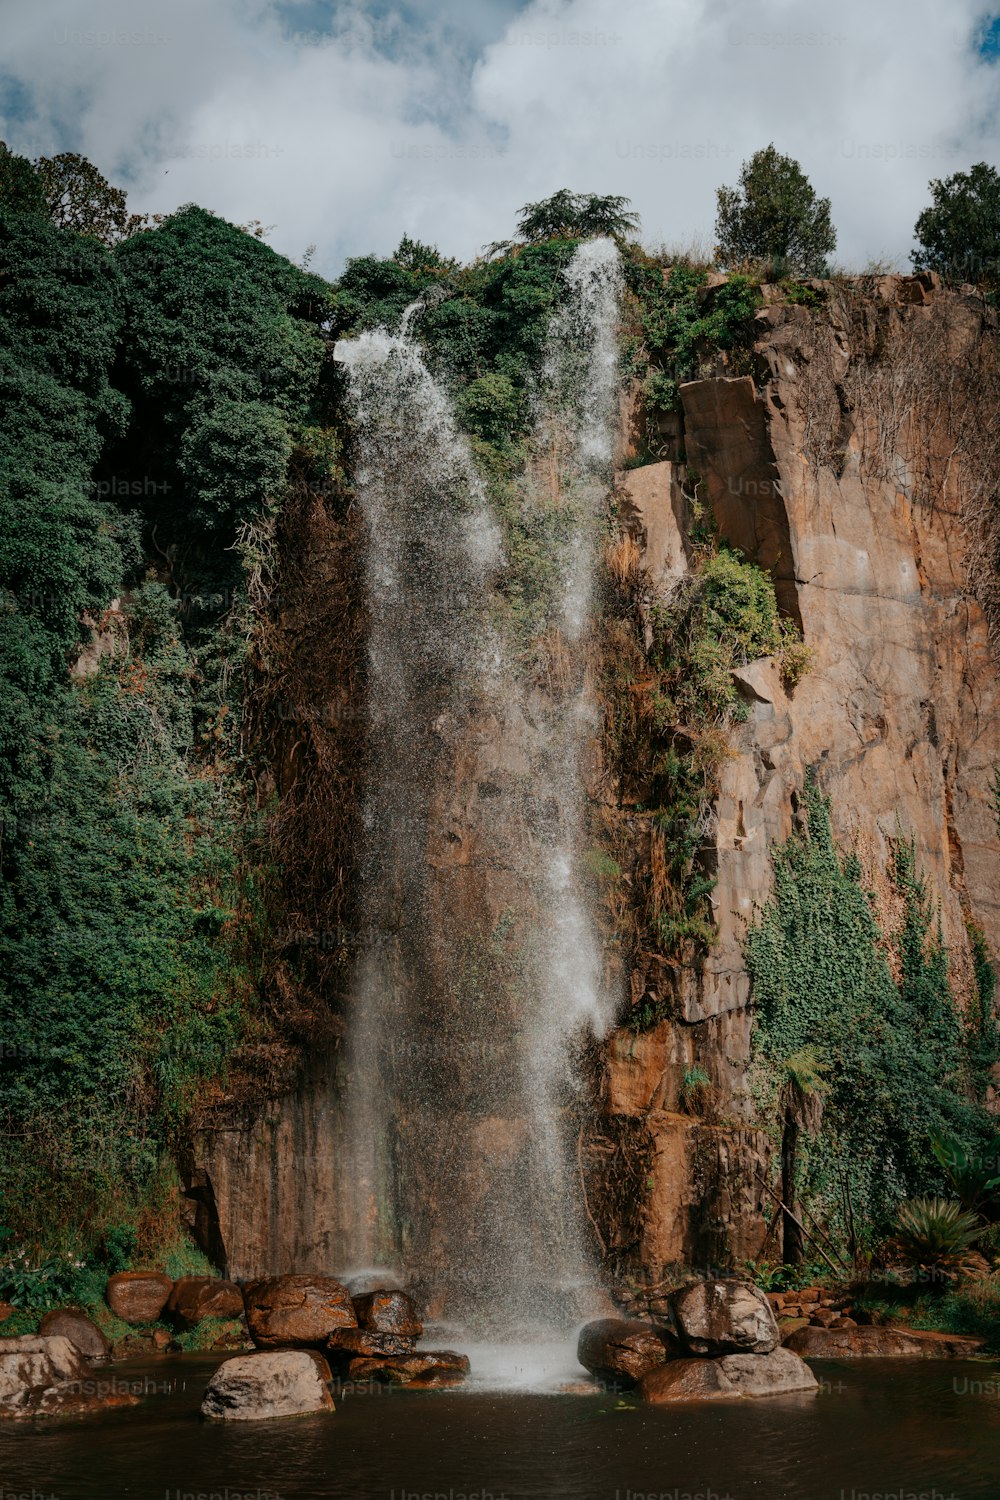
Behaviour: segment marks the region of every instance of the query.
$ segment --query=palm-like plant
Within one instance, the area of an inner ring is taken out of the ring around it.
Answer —
[[[957,1197],[965,1209],[976,1210],[995,1197],[1000,1185],[1000,1135],[995,1136],[979,1153],[971,1154],[956,1135],[946,1132],[941,1132],[930,1137],[931,1147]]]
[[[943,1284],[973,1267],[976,1261],[973,1245],[985,1227],[978,1215],[963,1208],[960,1203],[938,1197],[928,1196],[910,1200],[902,1204],[897,1214],[895,1240],[897,1250],[913,1268],[931,1281]]]

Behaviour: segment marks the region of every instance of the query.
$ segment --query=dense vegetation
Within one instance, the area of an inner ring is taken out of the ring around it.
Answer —
[[[855,1225],[868,1236],[889,1230],[901,1200],[940,1188],[945,1179],[931,1146],[932,1138],[958,1137],[974,1149],[987,1143],[990,1122],[981,1103],[989,1081],[982,1060],[998,1051],[993,1015],[981,1008],[964,1017],[952,995],[946,951],[933,905],[915,864],[912,846],[902,839],[895,844],[892,878],[904,913],[898,932],[881,931],[856,858],[839,854],[831,833],[828,804],[812,782],[803,793],[803,825],[775,855],[775,888],[758,924],[748,934],[745,951],[755,1002],[754,1042],[762,1107],[769,1121],[778,1119],[781,1092],[791,1066],[816,1102],[795,1188],[816,1215],[837,1225],[846,1239]],[[803,1057],[808,1059],[810,1078],[801,1080]]]
[[[246,586],[295,451],[307,464],[324,446],[313,408],[319,400],[327,290],[250,236],[199,209],[189,209],[108,249],[95,236],[57,227],[29,201],[29,211],[0,210],[0,374],[6,418],[0,457],[2,493],[0,713],[4,752],[0,796],[4,885],[0,908],[2,1138],[0,1153],[0,1224],[54,1248],[98,1247],[118,1222],[154,1212],[167,1143],[200,1080],[218,1077],[253,1017],[259,887],[250,768],[239,739],[244,665],[254,626]]]

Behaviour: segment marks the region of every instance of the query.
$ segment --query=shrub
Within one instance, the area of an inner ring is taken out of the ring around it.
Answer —
[[[933,1195],[904,1202],[899,1208],[894,1227],[896,1249],[914,1269],[941,1283],[953,1279],[969,1266],[972,1249],[982,1230],[982,1224],[977,1215],[962,1208],[960,1204]]]
[[[936,271],[949,278],[982,283],[995,295],[1000,287],[1000,171],[985,162],[980,162],[943,180],[934,180],[929,184],[933,202],[918,218],[913,232],[919,247],[911,253],[914,268]]]

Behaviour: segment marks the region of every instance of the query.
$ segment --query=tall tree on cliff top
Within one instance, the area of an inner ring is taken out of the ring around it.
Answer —
[[[822,274],[826,260],[836,247],[836,234],[830,219],[830,199],[819,198],[797,161],[778,152],[772,142],[743,163],[738,187],[720,187],[717,191],[718,214],[715,227],[718,259],[724,265],[763,260],[784,262],[789,272],[800,274]]]
[[[947,277],[984,284],[995,294],[1000,287],[1000,172],[985,162],[979,162],[965,172],[957,172],[944,180],[932,180],[929,185],[933,203],[920,214],[913,231],[919,247],[910,254],[915,268],[936,271]]]

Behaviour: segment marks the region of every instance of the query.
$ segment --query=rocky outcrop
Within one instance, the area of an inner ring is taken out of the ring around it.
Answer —
[[[983,1340],[933,1331],[915,1330],[889,1326],[859,1326],[844,1328],[805,1326],[796,1330],[787,1339],[785,1349],[805,1358],[828,1359],[880,1357],[890,1358],[968,1358],[982,1347]]]
[[[227,1360],[215,1371],[206,1390],[201,1409],[203,1417],[211,1420],[245,1422],[300,1416],[335,1410],[330,1388],[331,1373],[324,1359],[317,1353],[309,1351],[283,1351],[246,1355]]]
[[[780,1337],[775,1317],[764,1295],[748,1283],[730,1280],[697,1282],[675,1294],[672,1300],[673,1313],[682,1341],[692,1354],[713,1356],[746,1353],[760,1355],[769,1353],[777,1347]]]
[[[413,1353],[416,1342],[416,1337],[376,1332],[361,1328],[341,1328],[333,1331],[328,1339],[326,1347],[332,1357],[337,1356],[344,1360],[359,1357],[372,1358],[392,1358]]]
[[[295,1346],[324,1347],[334,1329],[357,1327],[357,1322],[349,1292],[340,1282],[328,1277],[293,1275],[252,1282],[244,1290],[245,1311],[250,1334],[257,1347],[267,1349]]]
[[[609,1318],[588,1323],[581,1331],[578,1339],[577,1359],[588,1371],[603,1381],[620,1384],[636,1383],[651,1369],[666,1360],[666,1348],[662,1339],[650,1325],[638,1320]]]
[[[85,1415],[136,1404],[140,1398],[124,1384],[96,1377],[90,1364],[67,1337],[28,1335],[0,1339],[0,1418],[18,1418]]]
[[[184,1277],[175,1282],[165,1307],[165,1317],[180,1329],[191,1329],[207,1318],[226,1320],[241,1318],[244,1311],[243,1295],[238,1286],[231,1282],[210,1277]]]
[[[173,1285],[172,1279],[162,1273],[148,1272],[120,1272],[109,1278],[105,1294],[108,1305],[115,1314],[124,1321],[134,1325],[140,1325],[154,1322],[160,1317],[170,1295]]]
[[[106,1361],[111,1356],[111,1345],[109,1341],[89,1316],[80,1309],[70,1307],[51,1311],[42,1318],[38,1328],[38,1335],[45,1337],[65,1337],[91,1364]]]

